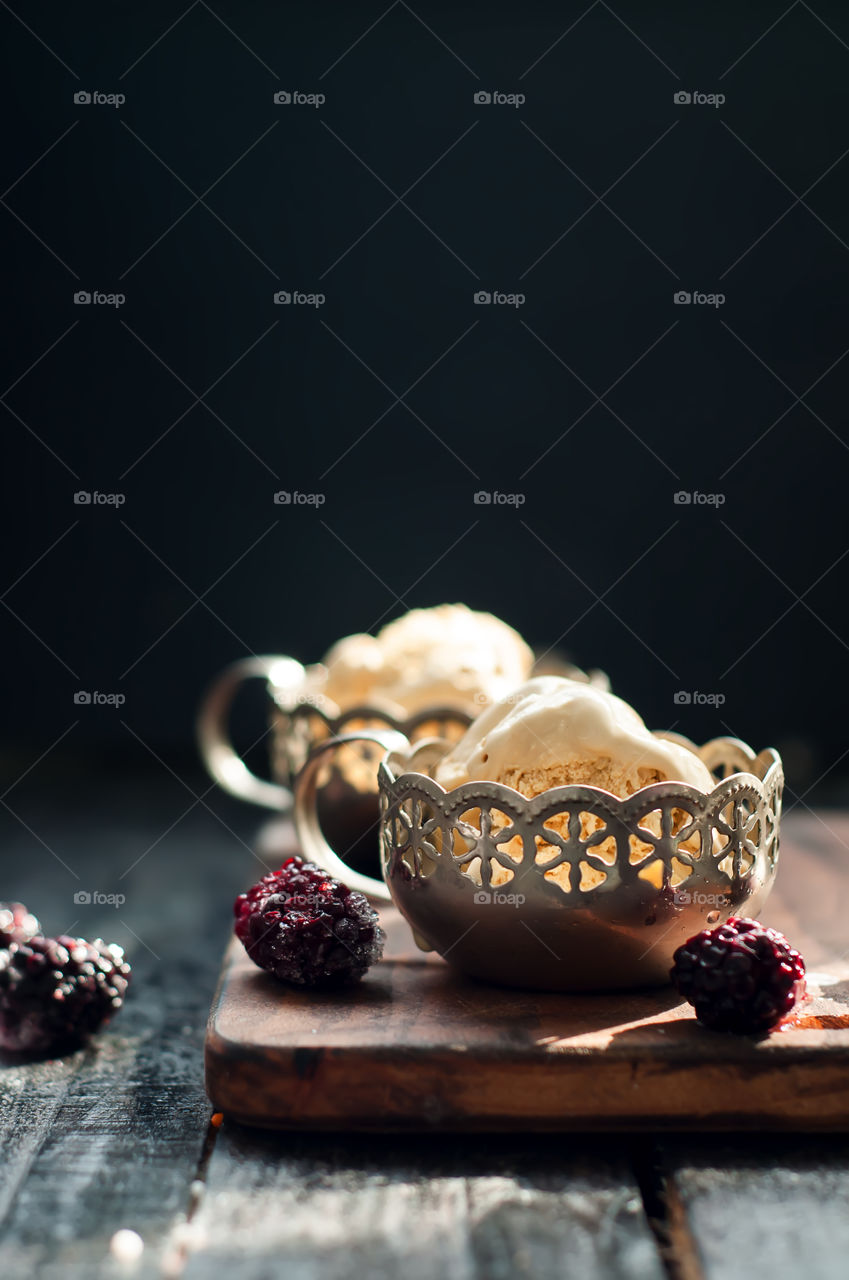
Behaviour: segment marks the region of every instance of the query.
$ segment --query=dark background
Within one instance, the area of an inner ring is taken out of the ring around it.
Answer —
[[[44,752],[43,781],[87,758],[125,767],[150,759],[145,745],[170,762],[194,759],[193,716],[203,689],[222,664],[253,650],[316,660],[333,640],[419,605],[458,600],[498,613],[543,648],[556,642],[584,666],[601,665],[651,724],[702,738],[728,732],[785,750],[791,785],[827,801],[845,774],[847,404],[849,400],[849,16],[841,3],[641,3],[407,4],[110,3],[2,10],[3,257],[8,336],[2,348],[4,499],[2,743],[8,784]],[[77,689],[123,693],[122,709],[74,706]],[[275,290],[325,293],[323,307],[274,306]],[[77,289],[125,293],[123,307],[73,305]],[[726,294],[723,307],[673,305],[677,289]],[[474,305],[478,289],[524,293],[523,307]],[[124,506],[74,506],[76,490],[125,494]],[[279,89],[326,94],[322,107],[273,104]],[[477,489],[524,494],[522,507],[474,504]],[[77,90],[126,94],[123,107],[74,104]],[[273,504],[275,490],[324,494],[322,507]],[[675,705],[680,690],[723,694],[724,707]],[[475,104],[478,90],[526,94],[521,107]],[[674,504],[677,490],[723,494],[722,507]],[[680,90],[726,94],[722,107],[674,103]],[[256,737],[262,715],[258,700],[243,713],[243,734]]]

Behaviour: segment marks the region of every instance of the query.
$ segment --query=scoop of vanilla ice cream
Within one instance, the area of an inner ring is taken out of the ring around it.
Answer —
[[[714,784],[708,769],[695,754],[682,745],[655,737],[630,705],[612,694],[592,686],[564,678],[552,676],[531,679],[502,700],[484,711],[436,767],[435,780],[449,790],[469,781],[488,780],[504,784],[531,798],[555,786],[591,784],[623,798],[652,783],[674,779],[709,793]],[[642,867],[638,874],[659,889],[665,872],[651,845],[632,836],[630,861]],[[607,874],[597,866],[583,861],[577,870],[581,889],[593,889],[603,883]],[[616,855],[616,839],[609,837],[592,848],[592,856],[611,865]],[[568,893],[573,873],[566,863],[544,873]],[[584,812],[580,832],[583,840],[605,825],[599,816]],[[511,871],[492,859],[490,869],[491,883],[497,887],[510,881]],[[547,818],[546,826],[569,839],[568,812]],[[560,851],[537,837],[536,863],[543,865]],[[499,847],[517,862],[522,856],[522,841],[517,837]],[[673,858],[672,884],[681,883],[691,872]],[[660,835],[660,814],[650,812],[642,821],[646,828]],[[477,857],[468,865],[467,874],[480,883],[480,862]],[[674,810],[674,830],[679,830],[688,818],[682,811]],[[492,831],[507,825],[507,818],[492,812]],[[696,854],[700,844],[696,835],[683,848]]]
[[[463,604],[413,610],[384,627],[375,637],[359,633],[340,640],[324,657],[328,677],[323,692],[344,709],[364,703],[393,702],[410,714],[432,705],[458,706],[473,713],[506,694],[527,679],[533,664],[533,653],[516,631],[491,614],[473,611]]]
[[[322,661],[327,669],[327,676],[323,691],[343,708],[367,702],[369,693],[380,678],[384,663],[380,644],[376,638],[367,634],[354,634],[339,640],[328,652]]]
[[[554,786],[581,784],[595,785],[623,798],[654,781],[677,780],[709,792],[713,787],[712,775],[698,757],[682,745],[655,737],[630,705],[614,695],[594,686],[550,675],[529,680],[500,701],[483,711],[437,767],[435,778],[449,790],[469,780],[490,780],[507,784],[530,798]]]

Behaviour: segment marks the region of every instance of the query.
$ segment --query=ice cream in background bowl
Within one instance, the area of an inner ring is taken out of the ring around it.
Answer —
[[[496,616],[458,603],[415,609],[369,633],[355,633],[333,643],[322,661],[305,666],[285,655],[250,656],[236,662],[222,672],[207,692],[198,717],[198,739],[202,755],[212,776],[233,795],[284,813],[291,809],[293,780],[313,752],[332,737],[379,728],[401,730],[412,742],[431,736],[455,742],[479,712],[527,680],[535,666],[534,652],[518,632]],[[379,874],[377,787],[377,768],[382,752],[371,743],[343,744],[323,760],[319,802],[329,838],[350,857],[356,869]],[[271,727],[271,781],[252,772],[231,741],[228,724],[234,700],[246,679],[263,679],[268,693]],[[550,650],[542,661],[577,678],[608,685],[603,672],[583,673]]]
[[[319,664],[306,668],[301,704],[293,706],[285,697],[279,702],[281,718],[291,726],[280,738],[289,747],[288,770],[293,776],[315,746],[335,733],[355,733],[375,727],[401,728],[413,742],[434,735],[454,742],[481,711],[529,679],[536,661],[533,650],[515,629],[494,615],[457,603],[414,609],[381,627],[375,634],[356,633],[336,641]],[[371,743],[341,745],[322,770],[320,802],[322,821],[333,843],[345,845],[352,831],[368,830],[365,847],[354,852],[354,865],[379,871],[374,833],[377,825],[377,769],[382,751]],[[572,667],[575,676],[607,685],[607,677],[597,671],[588,676]],[[564,665],[554,654],[548,660]]]
[[[475,716],[483,707],[510,692],[530,676],[534,661],[533,652],[516,630],[490,613],[474,611],[463,604],[445,605],[413,610],[383,627],[376,635],[354,634],[335,643],[322,661],[327,673],[319,684],[322,693],[342,710],[361,705],[391,705],[409,715],[429,707],[456,706]]]
[[[294,775],[313,747],[335,731],[349,733],[382,726],[401,727],[413,741],[435,735],[451,741],[457,739],[471,720],[484,708],[525,681],[533,668],[534,653],[517,631],[490,613],[472,610],[464,604],[447,604],[412,610],[382,627],[376,634],[358,633],[342,638],[331,647],[320,664],[305,670],[309,689],[306,705],[280,710],[293,718],[285,740],[295,748],[288,765]],[[356,868],[379,874],[377,831],[377,767],[383,751],[371,743],[340,746],[321,771],[319,799],[322,823],[333,844],[346,846]]]

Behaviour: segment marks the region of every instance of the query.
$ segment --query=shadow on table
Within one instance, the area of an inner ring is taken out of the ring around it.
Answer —
[[[581,1173],[587,1176],[602,1164],[623,1159],[627,1142],[613,1134],[402,1133],[330,1132],[316,1133],[254,1129],[226,1118],[218,1134],[217,1155],[260,1163],[284,1161],[291,1176],[297,1177],[300,1169],[306,1180],[343,1169],[390,1178],[407,1178],[413,1173],[422,1178],[448,1177],[462,1170],[462,1176],[508,1176],[519,1179],[572,1178]]]

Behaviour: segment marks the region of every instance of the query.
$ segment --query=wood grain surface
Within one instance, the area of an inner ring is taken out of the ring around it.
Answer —
[[[331,1136],[260,1132],[229,1123],[221,1130],[207,1175],[207,1193],[194,1221],[198,1250],[186,1269],[186,1280],[204,1280],[210,1274],[235,1274],[242,1280],[261,1280],[275,1274],[269,1260],[285,1260],[285,1273],[300,1280],[345,1280],[367,1275],[372,1280],[427,1280],[436,1276],[449,1280],[514,1280],[519,1277],[569,1276],[594,1279],[662,1280],[665,1273],[625,1149],[605,1137],[575,1147],[551,1138],[479,1135],[474,1140],[418,1135],[412,1143],[386,1135],[361,1135],[353,1142]]]
[[[154,1280],[179,1256],[191,1206],[191,1187],[202,1167],[209,1133],[210,1107],[202,1085],[203,1023],[214,989],[222,939],[230,927],[232,896],[248,869],[239,865],[239,806],[217,803],[225,825],[200,805],[185,814],[191,802],[183,789],[158,780],[82,787],[71,771],[70,785],[59,781],[51,798],[14,796],[16,811],[68,868],[57,862],[28,830],[9,818],[3,828],[5,883],[1,897],[19,898],[36,910],[47,930],[102,937],[125,946],[134,970],[126,1004],[108,1028],[87,1046],[67,1055],[35,1062],[0,1053],[0,1275],[5,1280],[82,1280],[122,1274],[108,1252],[112,1234],[123,1227],[139,1232],[147,1244],[142,1258],[132,1269],[133,1280]],[[124,893],[127,902],[120,908],[74,903],[79,890]]]
[[[262,870],[254,855],[258,848],[270,868],[286,850],[287,833],[258,842],[254,813],[214,793],[197,806],[174,778],[82,775],[68,759],[48,784],[35,770],[7,797],[26,825],[0,811],[4,897],[27,900],[51,930],[98,934],[126,945],[135,974],[125,1010],[88,1048],[62,1058],[33,1063],[0,1056],[0,1275],[5,1280],[213,1280],[377,1278],[491,1280],[579,1276],[584,1280],[746,1280],[767,1270],[773,1280],[835,1280],[845,1274],[849,1147],[843,1137],[748,1134],[734,1137],[589,1134],[413,1134],[267,1132],[230,1121],[214,1129],[203,1087],[203,1030],[231,921],[232,896]],[[849,856],[849,821],[833,814],[794,813],[785,825],[787,860],[803,856],[813,895],[806,909],[812,935],[802,943],[815,965],[840,942],[845,901],[818,890],[830,881],[828,866]],[[121,1226],[140,1232],[146,1248],[138,1264],[119,1266],[109,1252],[110,1236]],[[126,891],[125,908],[74,907],[78,888]],[[774,897],[770,916],[790,930],[795,916]],[[197,796],[205,793],[203,778],[189,776]],[[53,861],[53,849],[77,875]]]
[[[849,1162],[846,1138],[825,1136],[804,1140],[761,1135],[755,1143],[705,1137],[697,1144],[687,1137],[663,1141],[659,1157],[663,1171],[670,1252],[680,1263],[679,1280],[751,1280],[753,1274],[780,1278],[803,1277],[807,1280],[846,1280],[849,1254]]]
[[[382,914],[389,939],[386,956],[355,989],[322,995],[286,988],[254,967],[237,941],[229,948],[207,1035],[206,1084],[214,1106],[244,1123],[298,1128],[527,1129],[849,1129],[849,921],[836,906],[849,898],[849,862],[785,841],[779,884],[764,916],[784,928],[814,964],[810,999],[787,1029],[761,1040],[712,1033],[701,1026],[671,988],[605,995],[569,995],[504,990],[461,977],[441,960],[417,951],[403,918],[391,907]]]

